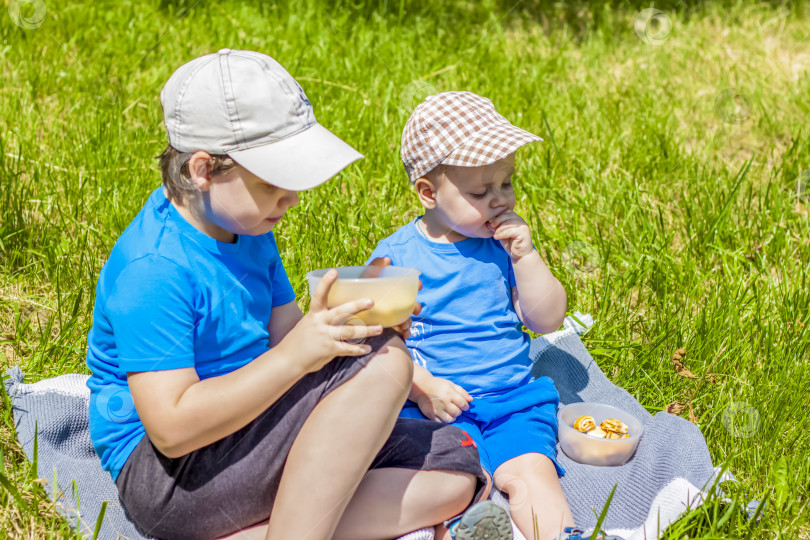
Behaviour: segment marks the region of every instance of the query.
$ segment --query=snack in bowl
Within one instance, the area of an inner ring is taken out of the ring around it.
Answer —
[[[589,415],[582,415],[573,424],[573,428],[581,432],[586,433],[592,430],[596,427],[593,417]]]
[[[580,402],[562,406],[558,412],[558,431],[560,446],[564,453],[573,460],[584,464],[611,466],[623,464],[633,456],[643,433],[643,425],[639,419],[626,411],[605,404],[594,402]],[[593,418],[593,428],[589,420]]]
[[[394,266],[377,267],[355,266],[337,267],[338,275],[328,294],[327,307],[332,308],[345,303],[364,298],[371,298],[374,302],[373,308],[357,313],[357,317],[367,325],[379,324],[385,327],[393,327],[407,320],[411,315],[416,303],[419,271],[413,268]],[[312,296],[318,284],[329,268],[312,271],[306,274],[309,283],[310,295]]]
[[[594,428],[586,433],[588,436],[596,438],[606,438],[606,434],[602,429],[598,428]]]
[[[628,428],[626,424],[620,420],[612,418],[608,418],[601,423],[600,426],[603,431],[615,433],[620,434],[628,434]]]
[[[620,420],[613,418],[609,418],[601,422],[600,426],[597,428],[593,417],[589,415],[583,415],[575,420],[572,427],[579,432],[584,433],[592,437],[612,439],[617,439],[629,437],[627,425]]]

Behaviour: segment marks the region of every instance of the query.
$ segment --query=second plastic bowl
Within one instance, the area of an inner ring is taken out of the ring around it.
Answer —
[[[371,298],[375,304],[370,310],[360,311],[357,315],[366,325],[380,324],[384,327],[395,326],[405,321],[411,315],[416,303],[419,271],[413,268],[394,266],[379,267],[357,266],[337,267],[338,275],[330,290],[327,301],[327,307],[332,308],[344,303],[363,298]],[[313,270],[306,274],[309,284],[310,296],[313,296],[319,282],[329,269]]]
[[[569,404],[560,408],[558,415],[559,437],[560,445],[565,454],[577,462],[594,465],[614,466],[623,464],[629,460],[635,452],[643,431],[642,423],[633,415],[615,407],[596,402],[580,402]],[[623,421],[628,427],[629,438],[617,439],[607,439],[591,437],[574,429],[573,425],[579,416],[588,415],[593,417],[597,427],[603,421],[609,418],[613,418]]]

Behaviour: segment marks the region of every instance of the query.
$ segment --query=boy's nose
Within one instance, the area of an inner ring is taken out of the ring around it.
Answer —
[[[491,201],[491,206],[496,207],[506,205],[508,202],[508,196],[506,192],[502,188],[493,187],[492,189],[493,195]]]
[[[288,207],[294,207],[299,203],[299,199],[298,192],[294,191],[287,190],[287,192],[283,198],[283,199],[287,204]]]

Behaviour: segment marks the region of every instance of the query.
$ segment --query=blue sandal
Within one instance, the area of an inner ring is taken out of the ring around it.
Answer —
[[[489,499],[475,504],[468,508],[463,514],[443,523],[448,529],[453,539],[458,540],[513,540],[511,519],[508,512]]]
[[[599,534],[594,533],[590,536],[584,536],[584,531],[574,527],[565,527],[564,531],[557,538],[557,540],[624,540],[620,537],[611,535],[607,535],[603,530]]]

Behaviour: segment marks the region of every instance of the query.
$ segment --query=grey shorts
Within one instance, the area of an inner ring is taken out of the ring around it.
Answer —
[[[130,519],[145,536],[172,539],[208,539],[226,535],[267,520],[270,514],[286,459],[295,438],[314,407],[330,392],[358,373],[378,349],[394,335],[393,330],[385,330],[382,334],[366,341],[372,346],[371,354],[360,357],[338,357],[317,372],[308,374],[256,419],[231,435],[179,458],[169,458],[161,454],[145,435],[127,460],[116,481],[120,499]],[[479,479],[474,502],[480,499],[485,482],[477,450],[463,431],[452,426],[421,420],[400,418],[370,468],[402,468],[420,470],[444,470],[470,473]]]

